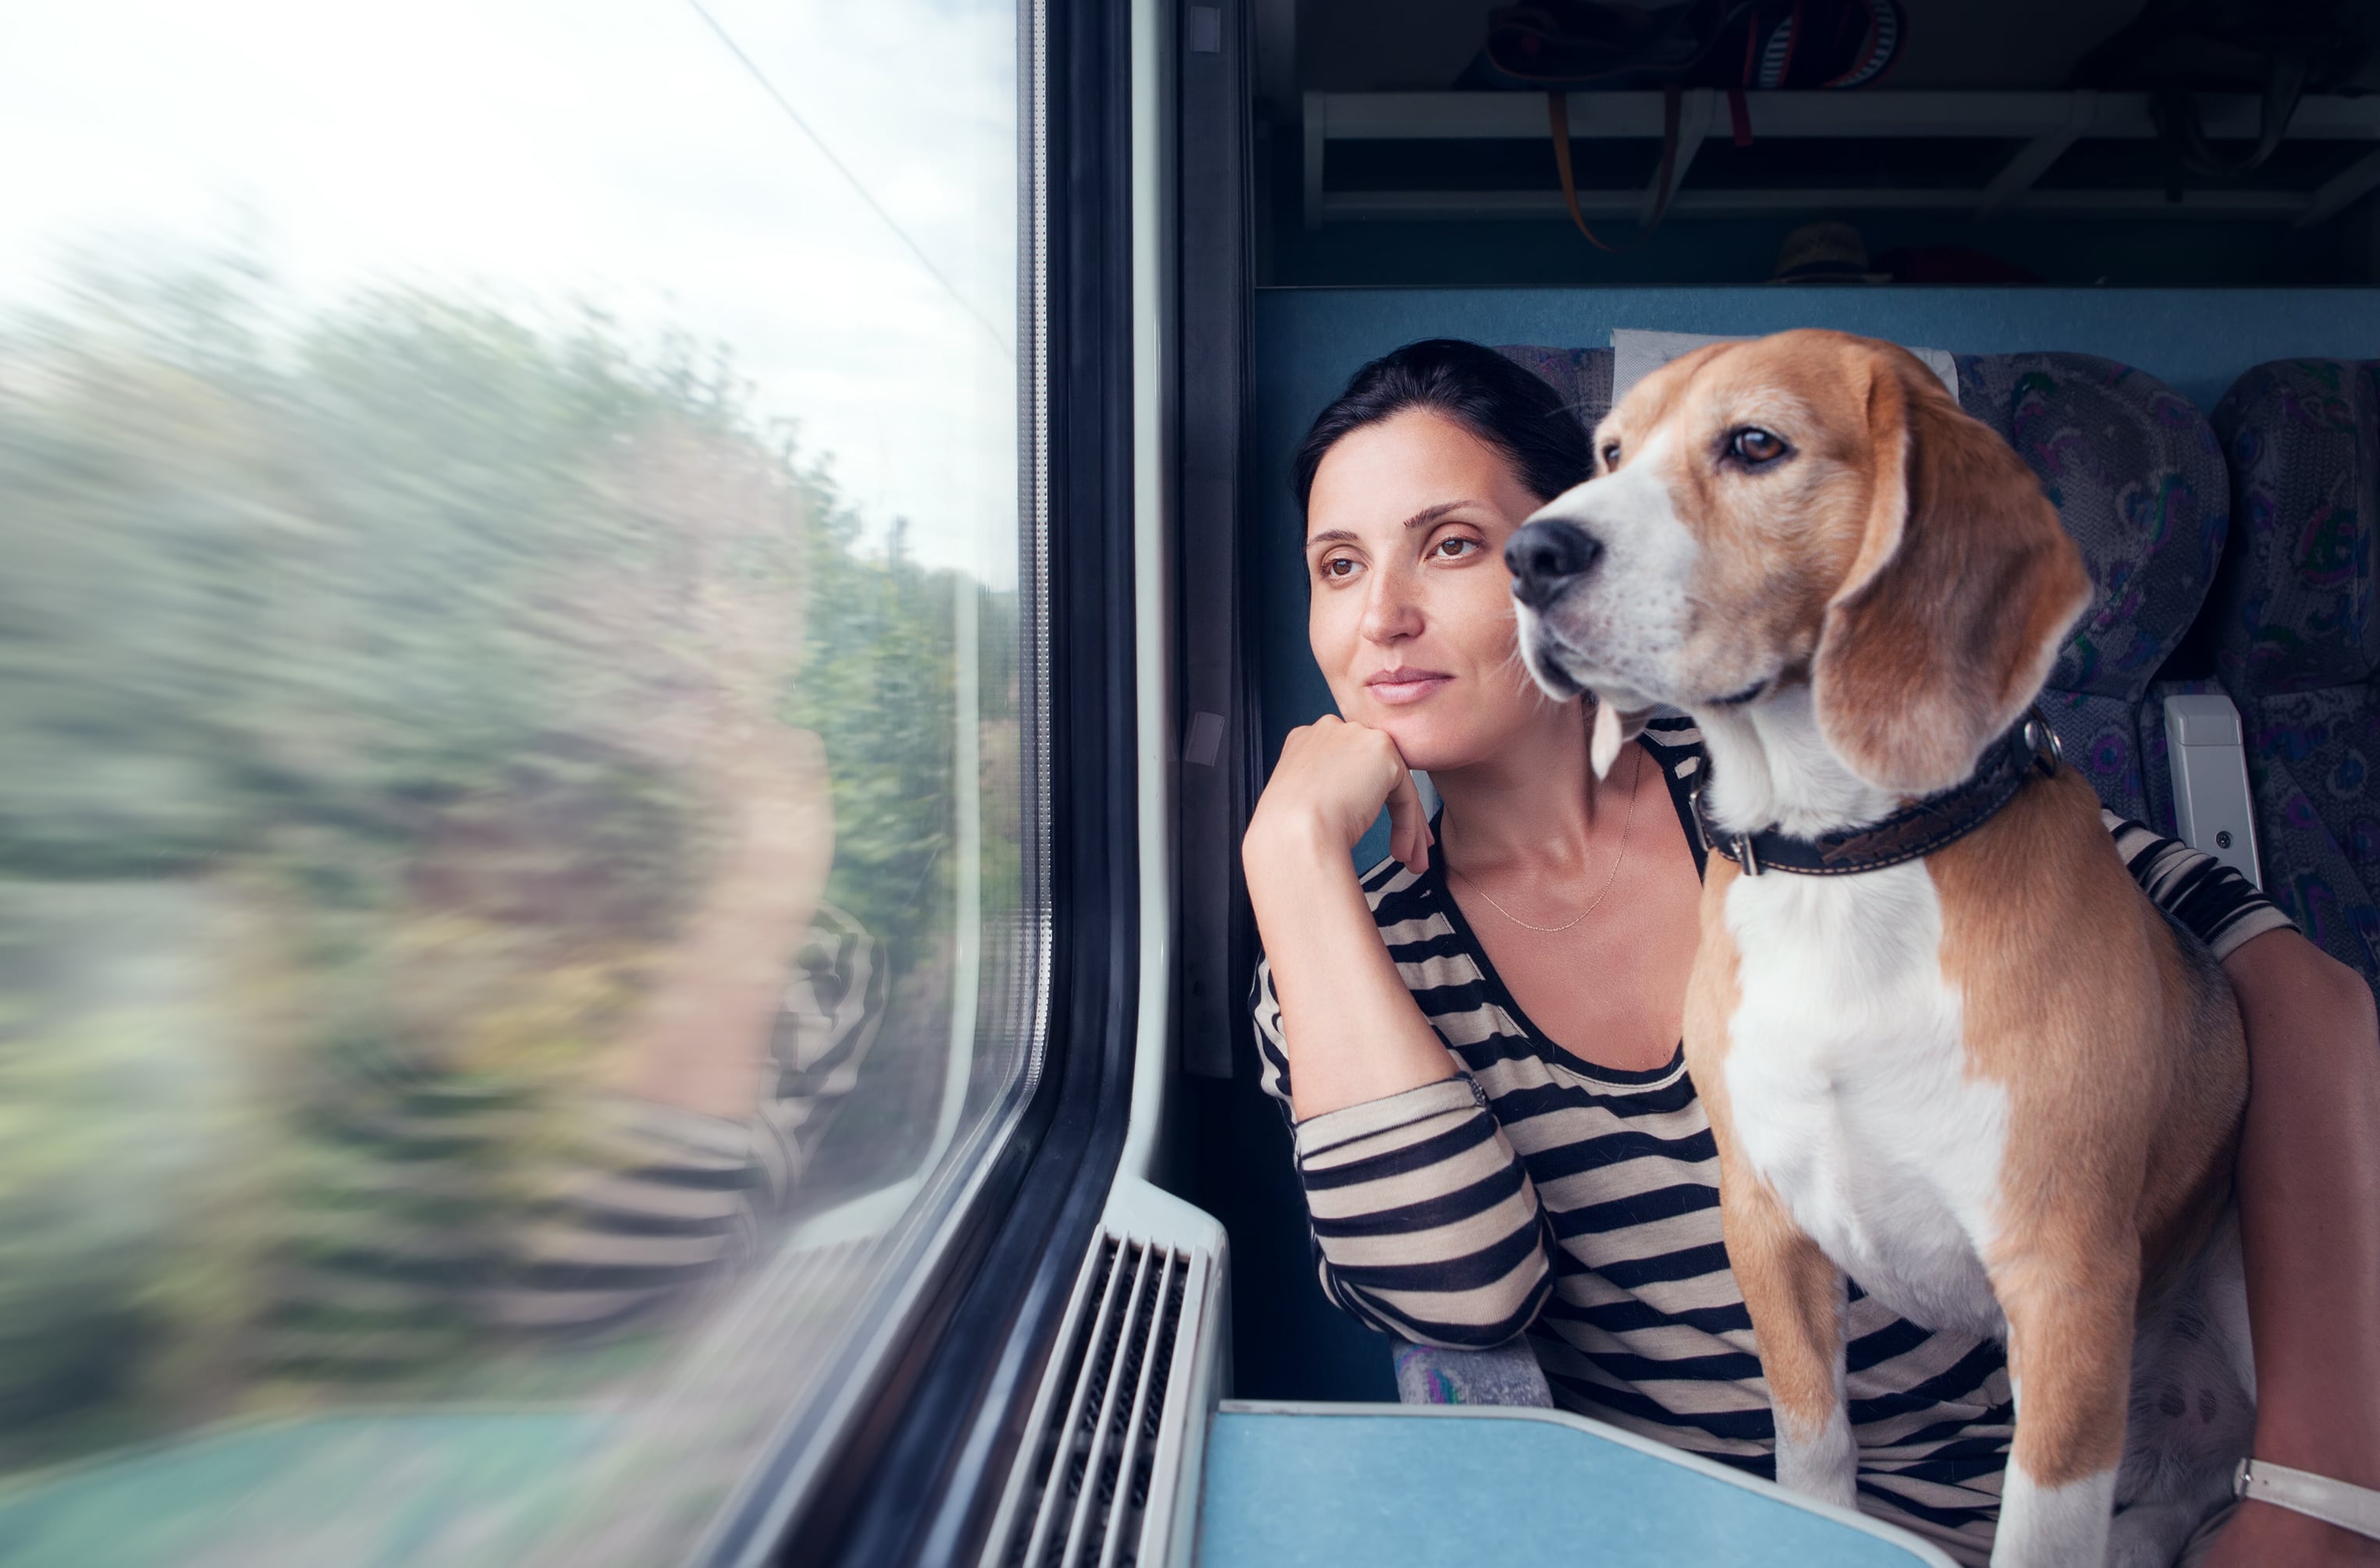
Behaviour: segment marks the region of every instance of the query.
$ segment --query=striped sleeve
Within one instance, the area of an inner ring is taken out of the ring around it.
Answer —
[[[1325,1295],[1366,1325],[1415,1343],[1478,1349],[1510,1341],[1532,1323],[1552,1289],[1537,1197],[1513,1149],[1470,1077],[1458,1073],[1439,1081],[1293,1123],[1296,1159],[1307,1205],[1318,1275]],[[1265,1090],[1288,1107],[1288,1061],[1269,964],[1259,963],[1252,995]]]
[[[2251,939],[2274,930],[2294,929],[2293,922],[2235,871],[2208,855],[2104,808],[2101,815],[2128,870],[2149,898],[2176,921],[2203,939],[2217,960],[2224,959]]]

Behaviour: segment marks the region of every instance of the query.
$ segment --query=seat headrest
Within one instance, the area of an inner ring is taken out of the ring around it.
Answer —
[[[2086,559],[2094,597],[2048,679],[2049,688],[2139,702],[2203,607],[2228,532],[2228,489],[2220,447],[2207,421],[2186,397],[2144,372],[2095,356],[2039,352],[1958,358],[1964,411],[1998,432],[2034,472]]]
[[[2375,536],[2380,534],[2380,361],[2303,359],[2261,364],[2240,377],[2211,416],[2229,454],[2234,503],[2242,532],[2224,567],[2216,596],[2216,656],[2221,674],[2242,694],[2263,695],[2366,682],[2380,671],[2380,616],[2375,616]]]
[[[1553,386],[1588,431],[1610,410],[1615,353],[1609,347],[1572,349],[1525,345],[1500,345],[1496,351],[1531,370]]]

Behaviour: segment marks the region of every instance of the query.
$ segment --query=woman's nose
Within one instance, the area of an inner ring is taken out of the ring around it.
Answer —
[[[1367,640],[1381,643],[1402,640],[1417,634],[1424,621],[1417,602],[1394,573],[1384,572],[1375,575],[1366,608],[1361,632]]]

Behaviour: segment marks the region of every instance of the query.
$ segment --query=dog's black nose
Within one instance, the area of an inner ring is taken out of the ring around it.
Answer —
[[[1514,534],[1505,549],[1504,560],[1513,576],[1515,596],[1534,609],[1544,609],[1570,582],[1590,571],[1602,554],[1601,543],[1574,524],[1554,518],[1529,523]]]

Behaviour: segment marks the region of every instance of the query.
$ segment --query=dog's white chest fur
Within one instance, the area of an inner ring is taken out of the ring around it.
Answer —
[[[1778,874],[1737,877],[1726,893],[1725,918],[1737,947],[1741,993],[1723,1069],[1735,1134],[1747,1159],[1779,1195],[1801,1227],[1864,1288],[1904,1317],[1928,1327],[1998,1335],[2005,1325],[1977,1252],[1989,1236],[2009,1117],[2005,1089],[1970,1074],[1961,1040],[1961,1006],[1940,971],[1941,911],[1934,885],[1921,862],[1853,876],[1822,877]]]

